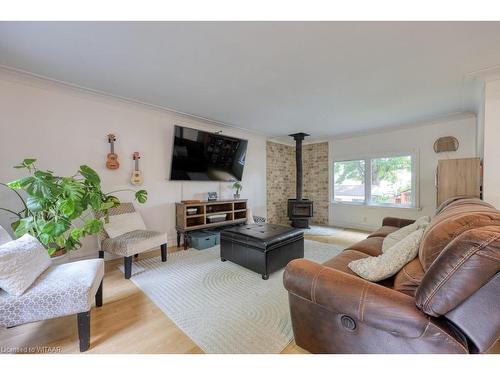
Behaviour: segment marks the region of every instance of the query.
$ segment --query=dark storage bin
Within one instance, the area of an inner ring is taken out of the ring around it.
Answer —
[[[215,245],[219,245],[220,243],[220,230],[208,230],[204,232],[211,234],[211,235],[215,236]]]
[[[190,238],[191,244],[192,247],[198,250],[202,250],[215,246],[217,237],[215,234],[204,231],[200,231],[198,232],[194,232],[190,234]]]

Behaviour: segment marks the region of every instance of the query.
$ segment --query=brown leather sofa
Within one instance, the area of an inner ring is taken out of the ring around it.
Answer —
[[[393,277],[378,283],[369,282],[355,275],[347,266],[350,261],[380,254],[383,240],[386,235],[412,222],[404,219],[385,218],[380,229],[323,264],[319,264],[303,259],[295,260],[289,263],[284,274],[284,284],[289,293],[290,312],[296,344],[313,353],[483,353],[500,352],[500,212],[490,205],[478,199],[453,199],[442,205],[426,230],[416,259],[409,263]]]

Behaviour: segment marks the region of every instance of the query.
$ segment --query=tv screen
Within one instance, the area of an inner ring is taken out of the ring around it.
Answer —
[[[179,126],[175,126],[173,151],[171,167],[170,180],[213,181],[221,181],[226,182],[237,181],[241,181],[246,158],[247,141],[219,134],[206,132],[200,130]]]

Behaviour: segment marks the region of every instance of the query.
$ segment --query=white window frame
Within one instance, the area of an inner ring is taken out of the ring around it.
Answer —
[[[331,165],[332,174],[331,175],[332,186],[331,191],[331,203],[337,205],[360,206],[364,206],[409,209],[418,209],[419,205],[419,181],[418,183],[419,174],[418,156],[416,152],[399,152],[395,153],[374,154],[367,156],[340,158],[335,158]],[[403,205],[376,203],[371,200],[371,164],[373,159],[397,157],[401,156],[411,156],[412,178],[412,205]],[[360,160],[364,160],[365,166],[365,202],[347,202],[335,201],[335,171],[334,167],[336,162],[357,161]]]
[[[332,166],[332,190],[331,197],[332,203],[336,204],[347,205],[360,206],[367,205],[367,182],[366,178],[367,166],[367,160],[364,158],[347,158],[343,159],[337,159],[333,161]],[[364,183],[365,189],[365,197],[364,202],[357,202],[339,201],[335,201],[335,171],[334,167],[336,162],[338,162],[361,161],[359,160],[363,160],[365,164],[365,179]]]

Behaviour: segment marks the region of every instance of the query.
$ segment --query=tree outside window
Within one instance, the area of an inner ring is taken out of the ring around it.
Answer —
[[[362,204],[365,203],[377,205],[406,206],[414,206],[414,202],[412,156],[408,155],[402,156],[374,158],[334,162],[334,201],[339,202],[358,203]],[[365,177],[370,174],[369,178]]]

